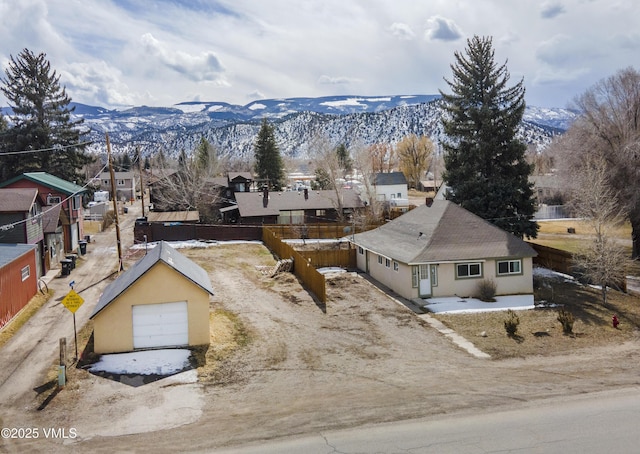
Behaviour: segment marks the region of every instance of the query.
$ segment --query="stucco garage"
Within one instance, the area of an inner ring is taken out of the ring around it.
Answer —
[[[191,346],[208,344],[210,336],[209,329],[209,301],[213,291],[206,271],[171,247],[168,243],[161,242],[141,259],[106,288],[91,316],[94,324],[94,350],[97,354],[126,352],[138,349]]]

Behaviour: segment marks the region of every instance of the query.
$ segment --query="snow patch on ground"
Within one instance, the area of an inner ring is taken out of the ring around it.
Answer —
[[[476,298],[446,297],[430,298],[423,300],[427,303],[423,307],[424,309],[434,313],[469,313],[480,312],[512,310],[526,310],[535,308],[533,295],[512,295],[508,296],[497,296],[495,302],[484,302]]]
[[[88,369],[92,372],[107,372],[117,374],[160,375],[169,375],[174,374],[184,369],[189,366],[189,359],[191,352],[185,349],[162,349],[115,354],[103,354],[99,360]]]

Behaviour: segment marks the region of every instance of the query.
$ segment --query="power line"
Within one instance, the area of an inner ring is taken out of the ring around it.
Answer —
[[[0,231],[7,231],[12,229],[19,225],[38,218],[44,216],[44,211],[31,218],[25,219],[8,224],[0,225]],[[107,164],[98,172],[99,173],[88,181],[82,188],[83,190],[87,188],[91,183],[94,179],[98,178],[101,173],[107,168]],[[72,194],[58,203],[50,206],[53,207],[64,204],[68,200],[80,193],[82,191],[77,191]]]
[[[68,145],[62,146],[64,145],[56,145],[52,147],[48,148],[38,149],[32,150],[12,151],[0,152],[0,156],[13,155],[19,155],[23,154],[43,152],[50,151],[59,151],[64,149],[69,148],[77,147],[93,143],[90,141],[81,142],[76,144]]]

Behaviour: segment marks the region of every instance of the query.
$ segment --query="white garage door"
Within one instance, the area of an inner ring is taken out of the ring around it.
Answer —
[[[132,306],[133,327],[133,344],[134,348],[151,348],[188,345],[188,321],[187,302],[174,302],[170,303],[139,305]]]

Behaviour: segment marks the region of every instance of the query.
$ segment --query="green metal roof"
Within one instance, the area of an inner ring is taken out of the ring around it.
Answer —
[[[22,179],[26,179],[43,185],[55,189],[64,194],[69,195],[87,192],[87,190],[81,186],[45,172],[28,172],[21,175],[17,176],[12,179],[0,184],[0,187],[9,185]]]

